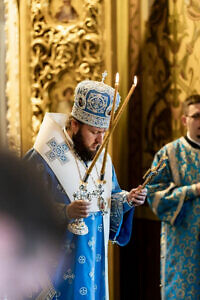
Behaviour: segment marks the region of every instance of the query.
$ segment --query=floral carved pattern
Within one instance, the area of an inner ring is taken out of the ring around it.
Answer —
[[[31,88],[31,102],[33,114],[32,116],[33,138],[36,136],[42,121],[45,111],[55,110],[57,105],[56,101],[68,94],[68,100],[72,96],[73,90],[78,82],[85,79],[90,79],[97,80],[101,79],[101,75],[103,66],[102,35],[101,27],[102,9],[102,5],[100,5],[101,0],[82,0],[82,7],[80,7],[75,19],[65,24],[52,17],[52,12],[50,11],[51,1],[43,0],[44,1],[32,0],[31,5],[32,26],[31,39],[31,67],[32,71]],[[55,93],[55,89],[61,89],[62,93]]]
[[[185,98],[193,93],[199,93],[199,70],[198,49],[200,33],[200,23],[198,22],[200,13],[200,7],[197,1],[168,1],[168,6],[164,0],[153,2],[146,27],[146,34],[143,55],[143,66],[144,70],[143,77],[143,83],[146,89],[142,92],[145,105],[145,151],[149,156],[148,160],[151,160],[155,152],[164,144],[182,134],[180,118],[181,114],[181,105]]]

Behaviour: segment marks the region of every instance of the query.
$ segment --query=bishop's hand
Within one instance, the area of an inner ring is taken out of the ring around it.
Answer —
[[[88,217],[89,213],[90,205],[91,207],[91,202],[83,200],[75,200],[69,204],[66,208],[67,215],[69,219],[75,219],[84,218]]]
[[[139,206],[144,204],[147,194],[147,190],[146,188],[142,188],[142,186],[140,185],[136,188],[132,188],[127,197],[127,200],[131,205],[135,206]]]

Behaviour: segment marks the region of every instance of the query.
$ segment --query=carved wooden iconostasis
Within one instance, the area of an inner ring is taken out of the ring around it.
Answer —
[[[28,88],[23,81],[21,88],[24,100],[29,99],[32,114],[24,121],[23,127],[26,128],[25,122],[31,127],[32,136],[24,138],[23,151],[26,151],[31,145],[38,131],[43,118],[46,111],[65,112],[70,113],[73,101],[73,92],[77,83],[85,79],[101,80],[101,75],[106,67],[106,50],[103,46],[105,26],[106,21],[103,17],[103,2],[96,0],[91,1],[87,0],[78,1],[32,0],[28,6],[25,0],[20,5],[21,15],[25,14],[24,18],[20,19],[21,34],[27,38],[26,45],[22,40],[21,57],[25,58],[29,68],[29,72],[22,67],[24,74],[29,74],[28,79],[29,81]],[[108,82],[112,79],[112,70],[108,70],[109,74]],[[27,32],[27,27],[31,30]],[[24,103],[25,107],[28,104]]]

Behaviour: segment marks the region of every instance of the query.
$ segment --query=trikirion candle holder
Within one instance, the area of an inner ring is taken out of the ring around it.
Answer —
[[[85,223],[83,218],[78,218],[80,219],[76,219],[72,222],[68,224],[68,230],[74,234],[79,235],[86,235],[88,232],[88,228],[86,224]],[[80,200],[91,201],[91,192],[90,194],[87,190],[87,184],[83,183],[81,183],[79,187],[79,190],[73,194],[74,200]]]

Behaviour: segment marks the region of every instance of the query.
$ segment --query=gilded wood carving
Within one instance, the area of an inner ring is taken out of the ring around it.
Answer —
[[[168,6],[165,1],[163,0],[158,2],[156,1],[152,4],[146,28],[146,34],[143,55],[143,83],[145,86],[145,90],[143,90],[144,114],[146,122],[145,127],[145,151],[149,156],[150,161],[153,155],[162,145],[175,138],[181,135],[182,131],[180,118],[181,114],[181,104],[185,98],[193,93],[199,93],[200,76],[199,75],[200,65],[198,57],[199,55],[200,31],[200,8],[199,1],[168,1]]]
[[[102,28],[103,24],[102,19],[102,6],[99,0],[87,0],[75,1],[64,0],[62,1],[32,0],[31,5],[31,21],[32,25],[31,40],[31,87],[31,102],[33,113],[32,117],[33,139],[38,131],[45,112],[47,111],[66,112],[70,112],[73,99],[73,92],[76,85],[80,80],[89,79],[100,80],[103,67],[103,61],[102,40],[103,42]]]

